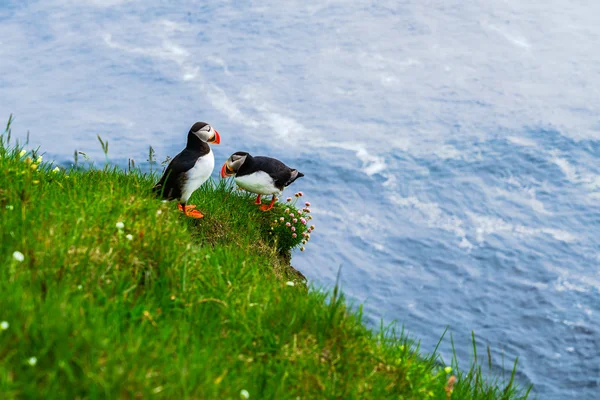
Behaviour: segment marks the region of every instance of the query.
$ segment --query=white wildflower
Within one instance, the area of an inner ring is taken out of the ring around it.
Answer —
[[[24,254],[19,251],[15,251],[13,254],[13,259],[19,262],[25,261],[24,260]]]
[[[35,357],[30,357],[27,361],[27,363],[31,366],[35,366],[37,363],[37,358]]]
[[[133,241],[133,236],[130,234],[128,234],[124,237],[126,237],[126,239],[131,241],[132,239]]]
[[[5,330],[7,330],[9,328],[10,324],[6,321],[2,321],[0,324],[0,329]]]
[[[124,229],[124,225],[125,226],[123,222],[119,221],[120,222],[117,222],[115,226],[117,227],[115,228],[122,230],[120,229]]]
[[[249,399],[249,392],[247,390],[243,389],[240,392],[240,398],[245,399]]]
[[[292,281],[287,281],[286,284],[288,286],[295,286],[295,283]]]

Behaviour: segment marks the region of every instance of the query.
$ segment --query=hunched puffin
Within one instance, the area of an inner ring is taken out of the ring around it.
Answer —
[[[208,124],[204,122],[197,122],[189,129],[186,148],[173,158],[167,167],[163,175],[153,189],[156,193],[160,193],[165,200],[179,200],[178,208],[188,216],[194,218],[202,218],[203,214],[197,210],[193,210],[196,206],[186,204],[191,195],[209,178],[214,168],[214,156],[208,143],[220,144],[220,134]]]
[[[261,205],[261,210],[266,211],[272,209],[275,202],[284,189],[291,184],[297,179],[304,176],[304,174],[295,169],[290,168],[277,159],[261,156],[252,157],[248,152],[236,152],[230,156],[221,169],[221,177],[225,178],[229,176],[235,175],[235,181],[239,187],[247,191],[258,194],[255,204],[261,204],[261,195],[273,195],[269,205]]]

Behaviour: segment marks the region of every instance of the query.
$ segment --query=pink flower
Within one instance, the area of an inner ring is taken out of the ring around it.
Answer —
[[[308,234],[306,232],[302,232],[302,236],[306,237],[305,236]]]
[[[307,222],[305,218],[301,218],[300,220],[302,224],[306,225]]]
[[[291,225],[290,221],[289,223],[288,221],[286,224],[287,227],[290,227]]]
[[[287,202],[291,202],[292,200],[291,196],[290,198],[289,196],[286,200]]]
[[[291,213],[288,215],[292,218],[294,218],[294,214],[292,213]]]
[[[303,192],[298,192],[298,196],[300,197],[303,196]]]
[[[310,207],[311,203],[310,205],[310,202],[307,202],[305,203],[306,207]]]
[[[291,229],[294,233],[296,230],[296,228],[292,226]]]
[[[284,222],[282,221],[284,221],[284,217],[280,217],[280,221]]]
[[[294,232],[292,235],[293,238],[296,238],[297,236],[296,232],[295,234]]]
[[[295,224],[296,222],[297,224],[297,220],[298,221],[295,217],[292,222]]]
[[[286,208],[285,212],[288,213],[290,212],[290,209],[288,208]]]

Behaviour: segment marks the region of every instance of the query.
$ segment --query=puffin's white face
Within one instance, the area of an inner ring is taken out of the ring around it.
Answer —
[[[220,136],[218,132],[208,124],[203,126],[203,127],[196,131],[191,132],[198,137],[202,141],[209,143],[220,144]]]

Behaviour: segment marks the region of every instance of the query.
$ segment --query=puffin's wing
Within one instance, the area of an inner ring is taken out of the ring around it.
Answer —
[[[267,172],[273,180],[276,187],[282,189],[290,184],[298,178],[304,175],[295,169],[291,169],[282,162],[276,159],[268,157],[257,156],[253,158],[257,163],[260,170]]]
[[[181,194],[181,188],[185,181],[187,171],[194,167],[197,157],[196,155],[186,149],[184,150],[171,160],[162,176],[153,189],[154,191],[158,193],[162,192],[163,199],[177,199]]]

